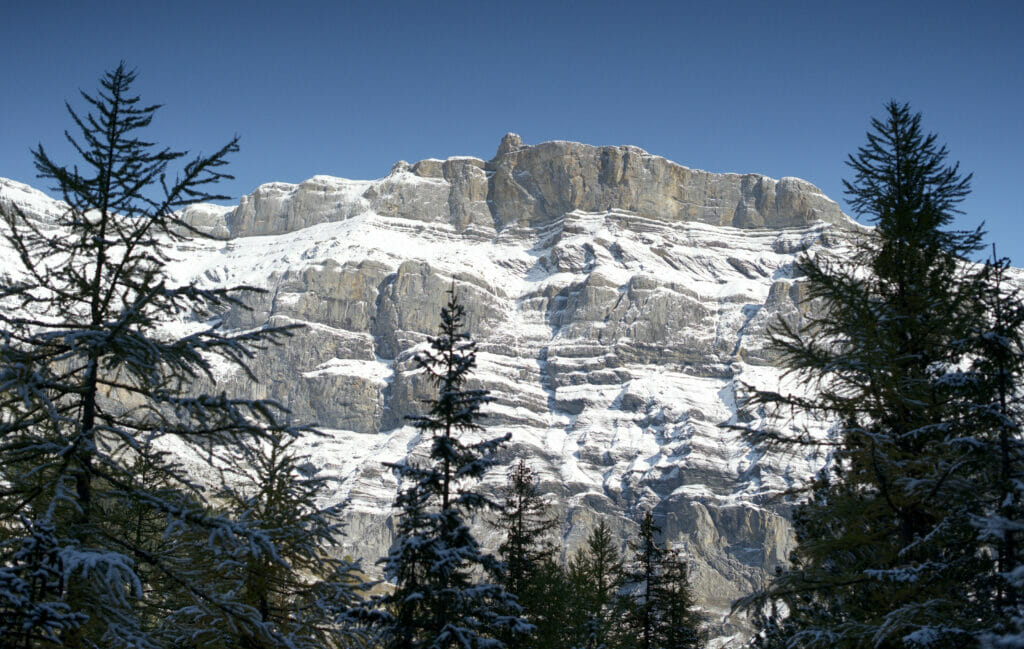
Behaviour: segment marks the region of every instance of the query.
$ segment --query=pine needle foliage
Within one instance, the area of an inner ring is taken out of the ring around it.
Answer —
[[[657,646],[661,649],[697,649],[704,646],[706,620],[697,607],[690,578],[690,564],[680,549],[667,549],[666,555],[663,559],[661,577],[653,591],[659,617],[659,623],[656,627]]]
[[[966,261],[978,250],[983,232],[950,230],[958,205],[969,192],[970,178],[946,162],[947,150],[921,129],[921,115],[893,101],[882,119],[873,119],[866,144],[847,160],[855,178],[845,184],[852,208],[872,221],[875,230],[851,244],[855,250],[841,259],[807,255],[797,264],[809,297],[824,306],[819,315],[809,314],[800,326],[779,322],[771,339],[789,373],[804,387],[804,394],[757,391],[745,403],[751,412],[801,411],[838,424],[827,440],[800,430],[763,427],[746,429],[747,440],[764,447],[825,446],[830,452],[829,464],[807,485],[807,500],[794,509],[798,545],[791,568],[782,572],[768,589],[738,602],[767,624],[760,642],[789,647],[947,647],[972,642],[993,615],[985,583],[993,568],[971,520],[984,506],[978,499],[992,457],[981,450],[994,430],[978,420],[979,406],[991,402],[992,392],[970,367],[976,360],[976,334],[987,329],[992,317],[984,302],[991,283],[991,267]],[[789,616],[767,615],[769,609]]]
[[[83,613],[74,611],[61,598],[64,588],[64,577],[62,569],[61,548],[54,535],[53,526],[45,523],[34,523],[23,516],[19,519],[20,533],[4,540],[0,549],[7,559],[0,569],[0,647],[30,647],[38,645],[57,645],[62,637],[84,625],[89,620]]]
[[[567,572],[574,594],[574,615],[570,646],[579,649],[598,649],[610,647],[619,627],[617,618],[619,604],[618,593],[624,582],[623,561],[615,545],[607,522],[602,518],[589,534],[585,545],[577,550],[569,562]]]
[[[421,434],[430,436],[429,462],[423,466],[411,460],[389,465],[399,478],[400,488],[394,507],[399,510],[395,542],[384,562],[386,578],[394,582],[394,591],[381,602],[394,617],[383,644],[390,649],[500,649],[505,646],[501,638],[530,631],[531,627],[519,617],[520,607],[501,585],[485,581],[487,574],[501,574],[502,569],[497,559],[482,550],[468,527],[473,516],[495,506],[475,485],[495,463],[494,453],[511,437],[507,435],[471,442],[483,433],[481,407],[490,400],[487,391],[466,387],[476,361],[475,344],[465,332],[465,309],[458,300],[453,280],[446,305],[442,309],[439,335],[430,339],[430,347],[415,358],[439,392],[437,398],[429,401],[429,414],[409,418]]]
[[[271,540],[275,553],[253,552],[249,546],[239,546],[233,554],[233,561],[223,563],[218,578],[234,585],[240,601],[258,611],[260,621],[272,626],[296,649],[340,649],[366,642],[378,617],[367,609],[366,594],[376,583],[364,579],[358,564],[336,555],[338,540],[344,533],[342,518],[344,503],[323,506],[319,502],[329,496],[331,481],[317,472],[309,457],[296,450],[299,438],[290,436],[274,436],[261,442],[235,450],[233,461],[220,468],[221,488],[214,498],[236,518],[252,525]],[[244,632],[236,641],[242,646],[261,647],[260,641]]]
[[[644,511],[636,537],[630,540],[631,558],[625,567],[620,607],[622,612],[618,646],[640,649],[695,649],[700,646],[703,621],[696,608],[690,583],[687,562],[680,552],[668,549],[659,542],[661,530],[654,522],[652,511]]]
[[[192,392],[196,380],[215,382],[214,363],[228,362],[254,378],[246,364],[261,346],[282,340],[290,332],[277,327],[230,333],[222,329],[219,315],[229,308],[245,308],[240,289],[209,289],[177,282],[168,274],[170,244],[198,233],[181,217],[181,209],[197,201],[220,199],[210,188],[224,177],[227,157],[238,149],[236,138],[205,157],[159,147],[141,137],[160,107],[143,104],[131,89],[137,75],[122,64],[102,77],[96,93],[81,93],[88,112],[67,106],[74,128],[65,134],[80,159],[74,166],[61,165],[40,145],[33,153],[39,176],[52,182],[66,206],[54,222],[34,220],[11,205],[2,205],[3,233],[13,257],[0,281],[0,533],[0,562],[6,576],[26,574],[20,567],[42,547],[50,548],[36,562],[47,577],[24,592],[36,606],[67,607],[61,627],[35,617],[3,642],[24,647],[162,647],[190,634],[189,627],[197,618],[244,629],[270,643],[283,641],[271,626],[262,624],[253,607],[237,600],[231,591],[209,581],[208,564],[226,560],[241,546],[274,556],[273,540],[250,521],[236,521],[213,510],[202,487],[169,448],[214,462],[220,453],[272,435],[300,433],[282,422],[285,411],[274,402]],[[163,326],[168,316],[189,313],[195,327],[181,335]],[[209,560],[195,561],[197,544]],[[175,613],[192,610],[189,620]]]
[[[636,642],[635,646],[639,649],[655,649],[660,639],[657,635],[660,620],[656,593],[660,585],[663,569],[662,565],[667,555],[666,550],[657,543],[656,535],[661,531],[654,523],[652,511],[645,511],[641,519],[637,537],[630,540],[629,546],[633,554],[624,576],[624,585],[628,594],[624,595],[625,621],[626,634]]]
[[[504,563],[503,583],[510,592],[520,598],[525,594],[532,579],[544,563],[554,559],[557,549],[551,539],[552,532],[560,525],[560,521],[552,512],[549,504],[540,493],[535,476],[524,460],[520,460],[509,469],[507,484],[502,493],[502,506],[496,517],[494,527],[505,534],[498,551]]]
[[[524,460],[520,460],[509,468],[507,484],[499,494],[502,506],[491,525],[504,536],[498,551],[503,563],[503,571],[494,577],[516,598],[523,609],[523,615],[535,628],[530,636],[518,635],[505,639],[509,647],[532,647],[555,646],[548,641],[561,633],[564,622],[561,615],[561,602],[552,601],[558,588],[556,581],[561,581],[564,576],[556,561],[557,550],[551,535],[561,522],[553,513],[550,505],[540,492],[536,477]]]
[[[1024,438],[1021,427],[1024,416],[1024,393],[1021,389],[1024,377],[1024,298],[1008,279],[1009,260],[995,256],[995,246],[988,264],[991,278],[984,300],[990,319],[987,326],[976,331],[965,343],[972,351],[974,361],[967,373],[973,380],[979,394],[975,413],[977,427],[990,432],[978,440],[977,456],[985,459],[983,478],[977,481],[979,506],[973,520],[984,548],[994,556],[995,571],[988,583],[987,595],[992,604],[993,623],[981,633],[981,646],[995,648],[1024,647],[1024,487]]]

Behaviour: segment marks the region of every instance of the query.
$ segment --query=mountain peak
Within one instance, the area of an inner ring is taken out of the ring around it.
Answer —
[[[495,160],[509,153],[517,150],[523,147],[523,144],[521,136],[512,132],[507,132],[502,138],[495,156]]]

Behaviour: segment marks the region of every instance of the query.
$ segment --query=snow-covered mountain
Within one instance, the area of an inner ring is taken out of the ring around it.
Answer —
[[[273,182],[260,187],[235,207],[193,206],[185,216],[216,239],[192,242],[176,251],[175,275],[210,286],[248,284],[268,289],[249,301],[253,311],[235,310],[226,316],[231,327],[298,322],[308,325],[285,345],[266,351],[254,363],[259,385],[225,370],[219,386],[238,393],[278,398],[301,420],[318,423],[330,435],[307,441],[314,465],[338,479],[338,496],[349,498],[349,534],[342,551],[372,562],[389,547],[395,479],[381,465],[415,451],[420,440],[404,420],[432,392],[411,360],[416,349],[436,328],[445,292],[453,280],[468,309],[471,335],[479,342],[477,385],[491,390],[496,401],[487,408],[490,432],[513,434],[504,460],[526,459],[565,518],[564,536],[570,550],[583,540],[599,515],[621,534],[630,531],[642,510],[652,508],[670,543],[689,552],[699,599],[719,620],[733,600],[767,579],[793,546],[781,492],[821,461],[810,455],[761,456],[722,425],[736,422],[736,392],[741,383],[775,388],[783,379],[767,344],[766,327],[773,318],[799,319],[806,308],[791,269],[798,254],[812,247],[834,252],[846,235],[860,230],[833,202],[804,180],[694,171],[638,149],[552,142],[529,147],[509,133],[491,161],[463,157],[396,164],[388,176],[371,182],[317,176],[298,185]],[[28,186],[0,179],[0,196],[45,219],[61,206]],[[729,622],[718,625],[723,642],[735,627]],[[487,482],[502,484],[504,472],[495,470]],[[168,327],[189,327],[185,319]]]

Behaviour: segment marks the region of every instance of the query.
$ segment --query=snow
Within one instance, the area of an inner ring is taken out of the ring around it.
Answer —
[[[220,205],[209,203],[196,203],[191,205],[187,208],[189,212],[195,212],[223,218],[235,210],[237,206],[233,205]]]
[[[317,378],[327,376],[351,376],[368,380],[382,386],[386,385],[393,373],[393,362],[378,358],[372,361],[353,359],[344,359],[334,358],[318,366],[314,370],[302,373],[303,378]]]
[[[435,191],[447,181],[420,177],[401,167],[378,181],[355,181],[320,175],[298,184],[266,183],[241,203],[284,201],[302,191],[326,197],[310,207],[324,222],[281,234],[189,242],[187,248],[171,252],[170,276],[182,283],[194,280],[208,288],[244,284],[269,289],[278,321],[302,323],[319,333],[372,346],[370,334],[301,318],[303,300],[318,298],[280,285],[283,277],[309,271],[340,272],[370,261],[395,273],[404,262],[422,262],[442,277],[461,277],[460,290],[486,293],[496,312],[485,315],[500,324],[482,343],[474,378],[499,398],[483,410],[533,456],[541,484],[563,487],[571,505],[597,497],[623,501],[626,490],[645,498],[681,496],[710,505],[760,507],[764,501],[790,488],[794,477],[809,475],[823,460],[814,454],[762,457],[725,424],[734,423],[740,382],[764,388],[800,389],[793,378],[743,355],[764,345],[765,306],[773,281],[790,282],[796,253],[821,240],[827,225],[781,230],[751,230],[693,222],[670,223],[624,210],[593,212],[575,211],[532,229],[509,228],[490,240],[465,236],[448,223],[376,214],[363,194],[388,182]],[[354,515],[385,517],[395,494],[395,478],[382,465],[424,452],[418,432],[406,425],[377,434],[331,429],[300,441],[320,473],[337,482],[332,498],[347,499]],[[594,341],[580,331],[611,332],[617,323],[609,315],[620,302],[629,306],[632,293],[648,295],[634,304],[636,322],[646,322],[656,301],[697,305],[707,313],[695,322],[672,322],[665,352],[696,343],[709,350],[704,368],[685,363],[622,362],[610,368],[614,347],[646,344],[635,334],[620,331],[614,340]],[[377,358],[332,358],[301,373],[306,380],[355,377],[387,390],[396,373],[395,361]],[[14,200],[40,218],[59,214],[60,205],[30,187],[0,179],[0,199]],[[585,289],[608,295],[590,306],[603,312],[565,313],[572,291]],[[165,324],[167,335],[183,335],[207,325],[181,316]],[[826,431],[825,425],[796,415],[783,425]],[[236,207],[200,206],[202,212],[225,218]],[[233,366],[221,362],[213,368],[218,378],[231,374]],[[650,490],[663,479],[673,486],[659,495]],[[546,380],[556,362],[561,383]]]
[[[652,365],[622,368],[631,377],[622,384],[596,385],[586,382],[546,389],[538,382],[523,382],[522,376],[543,370],[534,355],[538,339],[552,339],[554,350],[584,345],[553,326],[529,305],[541,296],[577,284],[623,290],[640,277],[655,288],[654,293],[674,300],[689,299],[712,308],[713,328],[699,322],[678,332],[680,340],[714,340],[739,329],[741,335],[767,297],[771,277],[788,276],[795,256],[775,250],[800,250],[821,237],[824,226],[785,230],[750,230],[692,222],[670,224],[627,211],[571,212],[545,227],[560,234],[553,244],[501,236],[489,241],[468,240],[446,223],[415,221],[373,213],[361,196],[377,182],[444,184],[444,179],[423,178],[401,168],[380,181],[356,181],[320,175],[298,184],[270,183],[261,186],[252,197],[283,196],[303,189],[330,192],[329,208],[350,216],[281,234],[191,242],[168,267],[183,282],[195,279],[209,287],[242,284],[273,289],[278,277],[306,269],[327,270],[373,261],[394,269],[408,261],[428,263],[437,272],[455,276],[470,267],[486,284],[466,286],[466,290],[485,290],[508,309],[500,316],[509,324],[495,342],[505,340],[515,355],[480,352],[477,377],[486,386],[536,402],[577,403],[587,407],[583,418],[556,409],[541,415],[517,402],[492,403],[492,415],[549,431],[530,440],[561,456],[567,480],[599,486],[665,467],[667,460],[701,466],[725,466],[736,475],[750,467],[750,450],[735,434],[717,426],[733,417],[735,386],[738,380],[764,387],[783,384],[775,368],[738,361],[730,365],[731,377],[709,378]],[[385,388],[395,369],[388,359],[332,359],[302,373],[306,379],[353,375]],[[2,195],[41,215],[59,213],[59,204],[26,185],[2,180]],[[577,456],[581,449],[611,448],[622,454],[622,461],[603,475],[580,469]],[[669,420],[661,429],[635,424],[618,408],[623,399],[645,404],[646,412]],[[603,350],[592,356],[558,357],[563,372],[574,363],[585,376],[604,361]],[[275,308],[296,307],[305,296],[299,292],[276,291]],[[189,333],[204,325],[183,318],[165,325],[169,335]],[[749,485],[738,485],[739,494],[716,494],[712,488],[690,484],[684,489],[711,497],[742,497]],[[318,323],[291,319],[344,338],[366,335]],[[781,472],[808,470],[814,458],[780,464]],[[194,208],[225,216],[233,207],[204,205]],[[783,489],[786,480],[770,478],[757,488]],[[215,366],[217,375],[229,374],[232,366]],[[642,343],[620,336],[618,344]]]

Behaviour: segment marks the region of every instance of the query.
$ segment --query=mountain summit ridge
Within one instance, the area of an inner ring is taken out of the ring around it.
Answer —
[[[330,217],[344,217],[359,208],[420,220],[447,220],[460,231],[479,229],[481,235],[494,235],[510,225],[540,225],[548,218],[575,210],[595,212],[614,210],[651,214],[668,221],[695,221],[746,228],[793,227],[821,221],[840,225],[849,219],[813,184],[791,176],[777,180],[758,174],[718,174],[688,168],[633,146],[595,146],[560,140],[525,146],[515,133],[504,136],[495,156],[489,161],[467,156],[396,163],[387,176],[370,182],[319,175],[297,184],[275,182],[262,185],[241,199],[238,207],[220,217],[198,219],[198,223],[225,238],[284,233],[321,222],[329,215],[308,209],[313,205],[333,202],[337,208]],[[421,190],[436,204],[432,207],[394,190],[405,175],[421,180]],[[449,206],[447,215],[437,207]]]

